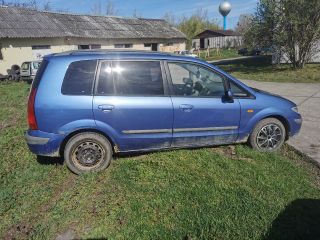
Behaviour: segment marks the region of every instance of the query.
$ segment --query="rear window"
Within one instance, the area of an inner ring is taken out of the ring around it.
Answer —
[[[29,70],[30,64],[29,62],[26,62],[22,64],[21,69],[24,70]]]
[[[36,74],[35,78],[33,82],[33,87],[37,88],[38,87],[42,77],[45,71],[48,64],[48,61],[47,60],[43,60]]]
[[[84,61],[80,61],[74,62],[70,64],[66,73],[62,86],[62,94],[67,95],[91,95],[92,93],[93,82],[94,82],[96,68],[97,62],[96,60],[86,60]]]

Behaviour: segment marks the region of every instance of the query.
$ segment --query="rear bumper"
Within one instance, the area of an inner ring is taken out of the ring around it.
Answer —
[[[48,133],[37,130],[28,130],[25,135],[25,139],[28,146],[31,152],[37,155],[56,157],[60,156],[60,146],[64,138],[64,135],[58,134]]]
[[[34,80],[35,76],[21,76],[20,74],[20,76],[23,81],[27,81],[32,82]]]

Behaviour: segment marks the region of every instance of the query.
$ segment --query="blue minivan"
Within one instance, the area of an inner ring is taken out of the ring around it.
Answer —
[[[253,148],[262,151],[276,151],[290,137],[297,134],[301,128],[302,120],[296,105],[287,99],[256,89],[251,88],[213,65],[195,58],[156,52],[122,51],[101,51],[77,51],[48,55],[43,60],[31,88],[28,104],[28,117],[29,129],[26,134],[26,140],[31,151],[37,155],[48,156],[63,156],[68,168],[76,174],[92,171],[101,171],[109,166],[113,155],[120,152],[151,151],[162,149],[198,147],[248,142]]]

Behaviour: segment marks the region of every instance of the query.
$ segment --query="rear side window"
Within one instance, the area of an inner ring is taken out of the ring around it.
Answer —
[[[139,96],[155,96],[164,95],[164,90],[162,74],[160,63],[159,61],[122,61],[118,62],[112,62],[112,69],[116,91],[116,95]]]
[[[62,84],[62,94],[67,95],[91,95],[92,93],[93,82],[94,82],[96,68],[97,62],[96,60],[87,60],[83,61],[79,61],[71,63],[69,66]]]
[[[48,61],[47,60],[43,60],[41,63],[39,68],[36,74],[35,78],[33,82],[33,87],[36,88],[38,87],[44,73],[47,67],[48,63]]]
[[[98,81],[97,86],[97,94],[100,95],[112,95],[114,92],[114,86],[113,82],[112,69],[108,62],[102,62],[101,65],[99,73]]]

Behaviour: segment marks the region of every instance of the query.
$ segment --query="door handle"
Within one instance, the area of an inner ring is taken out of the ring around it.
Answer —
[[[109,112],[113,110],[114,109],[114,105],[99,105],[98,107],[101,111],[105,112]]]
[[[191,112],[193,108],[193,105],[187,104],[181,104],[179,107],[182,111],[187,112]]]

